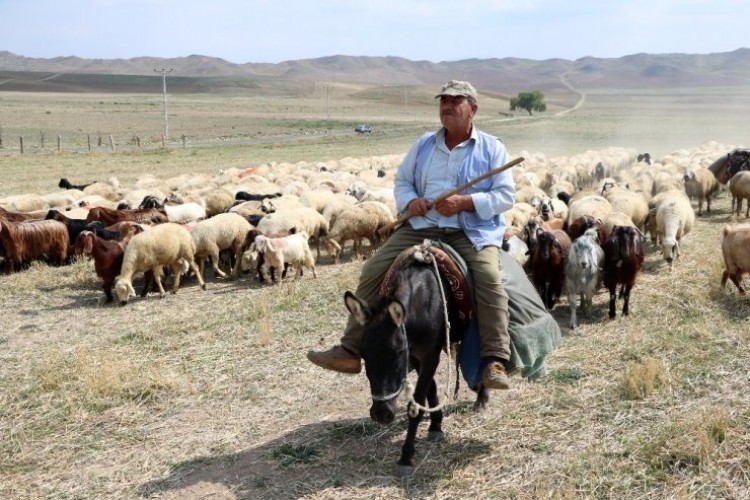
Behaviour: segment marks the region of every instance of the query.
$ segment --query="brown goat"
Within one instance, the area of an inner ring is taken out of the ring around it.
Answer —
[[[617,284],[621,284],[620,297],[624,300],[622,315],[626,317],[629,313],[629,301],[631,291],[635,284],[637,275],[641,272],[644,259],[644,247],[642,234],[634,227],[628,226],[615,226],[611,234],[603,246],[605,255],[604,264],[604,284],[609,291],[610,298],[609,303],[609,319],[614,319],[616,315]]]
[[[565,280],[565,267],[569,250],[572,243],[570,237],[561,228],[549,231],[539,228],[536,233],[536,243],[531,250],[529,265],[532,280],[548,310],[552,309],[556,301],[560,298]]]
[[[68,255],[69,241],[67,227],[62,223],[55,220],[38,220],[14,223],[0,217],[0,239],[5,255],[5,272],[9,273],[26,266],[33,260],[44,260],[55,265],[62,265],[66,260]]]
[[[103,222],[106,227],[122,221],[130,221],[143,222],[160,223],[169,222],[166,213],[163,209],[132,209],[116,210],[104,207],[99,206],[90,208],[86,221],[91,222],[99,220]]]
[[[102,238],[90,231],[85,230],[79,234],[74,245],[74,253],[78,256],[92,256],[96,273],[103,281],[103,287],[107,304],[113,301],[112,289],[116,278],[121,272],[123,258],[126,245],[133,234],[129,234],[125,241],[113,241]],[[154,282],[153,273],[149,271],[144,274],[144,286],[140,296],[145,297],[150,286]]]

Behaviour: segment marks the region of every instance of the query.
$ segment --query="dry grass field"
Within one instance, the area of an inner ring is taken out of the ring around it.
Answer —
[[[567,329],[568,309],[565,299],[552,312],[563,328],[563,343],[547,358],[548,377],[533,384],[515,377],[511,391],[493,392],[487,412],[472,412],[473,395],[462,385],[458,400],[449,402],[442,443],[427,442],[424,425],[417,441],[416,470],[411,479],[396,478],[395,465],[407,425],[403,411],[390,427],[377,426],[368,418],[369,390],[365,376],[330,374],[306,362],[305,351],[337,343],[346,318],[342,294],[355,288],[361,263],[347,256],[340,266],[323,257],[315,280],[307,274],[299,281],[264,287],[247,276],[230,282],[209,277],[204,292],[189,278],[177,295],[133,299],[127,306],[106,305],[91,263],[82,261],[58,269],[37,264],[22,272],[0,276],[0,498],[389,498],[670,498],[750,498],[750,403],[747,367],[750,363],[750,302],[731,285],[720,290],[722,226],[745,221],[729,214],[729,197],[717,198],[711,214],[698,217],[695,228],[683,241],[682,256],[672,272],[649,244],[645,268],[632,294],[630,318],[607,319],[607,295],[601,290],[577,331]],[[437,126],[437,113],[428,88],[404,102],[403,94],[381,99],[374,89],[339,89],[327,120],[323,89],[313,89],[308,96],[182,95],[170,100],[172,137],[190,136],[186,148],[176,139],[163,149],[155,138],[140,148],[125,145],[129,136],[158,137],[162,126],[159,96],[98,95],[1,93],[0,195],[54,192],[61,176],[81,183],[115,176],[126,186],[145,173],[165,178],[184,172],[215,174],[219,169],[273,162],[321,162],[341,158],[404,153],[421,132]],[[483,101],[478,126],[503,137],[513,156],[526,152],[557,156],[621,145],[658,156],[711,142],[742,147],[749,116],[748,90],[696,89],[691,92],[589,92],[578,111],[554,117],[578,100],[570,96],[550,96],[550,112],[538,117],[503,117],[501,99]],[[118,136],[116,152],[103,145],[87,152],[85,133]],[[360,121],[374,125],[373,135],[355,135],[351,128]],[[19,134],[29,136],[23,156],[13,143]],[[58,153],[54,137],[71,137],[71,144]],[[46,130],[46,149],[38,148],[39,130]]]

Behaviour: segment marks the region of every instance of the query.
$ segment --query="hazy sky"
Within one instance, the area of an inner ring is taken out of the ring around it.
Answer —
[[[538,59],[560,58],[572,60],[586,56],[613,58],[643,52],[704,54],[750,47],[750,0],[450,0],[23,0],[0,0],[0,48],[25,57],[79,56],[85,58],[177,57],[195,54],[219,57],[234,63],[271,62],[339,55],[398,56],[413,60],[445,61],[511,57]]]

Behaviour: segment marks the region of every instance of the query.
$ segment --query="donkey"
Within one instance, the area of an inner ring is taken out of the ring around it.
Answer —
[[[445,303],[441,290],[451,290],[444,277],[438,275],[432,264],[420,261],[407,249],[394,262],[381,290],[379,299],[371,305],[347,291],[344,297],[346,306],[355,319],[364,326],[361,353],[372,393],[371,418],[380,424],[389,424],[394,420],[397,398],[408,383],[407,374],[412,369],[418,371],[418,379],[408,407],[409,420],[407,434],[398,463],[400,476],[409,476],[413,471],[414,444],[418,425],[427,409],[430,415],[429,438],[441,439],[443,414],[439,402],[437,387],[434,377],[440,361],[441,350],[446,349],[446,328],[448,328],[451,342],[460,341],[465,330],[464,321],[460,315],[456,299],[450,291],[445,293]],[[483,407],[488,399],[487,389],[479,385],[476,407]],[[447,309],[449,325],[445,324]],[[429,402],[429,409],[423,405]]]

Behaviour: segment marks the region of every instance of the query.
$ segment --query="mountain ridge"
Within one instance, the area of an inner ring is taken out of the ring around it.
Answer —
[[[171,58],[144,56],[127,59],[89,59],[72,56],[49,58],[30,58],[0,50],[0,71],[6,79],[16,74],[48,73],[53,74],[127,75],[159,76],[162,68],[172,69],[172,77],[209,78],[242,78],[367,83],[382,85],[437,85],[449,79],[466,79],[482,90],[506,93],[514,93],[531,87],[552,92],[565,89],[560,80],[562,75],[574,86],[582,88],[625,88],[741,86],[750,84],[750,48],[740,48],[731,52],[704,54],[659,54],[639,53],[616,58],[597,58],[588,56],[573,60],[557,58],[538,60],[513,57],[434,62],[423,60],[415,61],[395,56],[374,57],[368,56],[333,55],[312,59],[293,60],[276,63],[232,63],[217,57],[199,55]],[[48,86],[55,87],[53,77]]]

